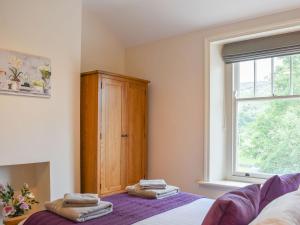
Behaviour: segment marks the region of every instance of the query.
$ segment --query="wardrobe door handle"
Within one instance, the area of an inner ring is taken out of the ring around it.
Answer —
[[[126,134],[122,134],[121,137],[128,137],[128,135]]]

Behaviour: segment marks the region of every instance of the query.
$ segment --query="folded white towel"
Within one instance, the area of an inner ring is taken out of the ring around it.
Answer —
[[[69,205],[81,205],[79,204],[86,205],[96,205],[98,204],[100,199],[99,200],[98,194],[84,193],[86,194],[74,193],[68,193],[64,195],[64,204]]]
[[[161,179],[145,180],[141,179],[143,180],[140,180],[139,184],[142,189],[165,189],[167,185],[168,184],[164,181],[166,180]]]
[[[165,189],[142,189],[139,184],[135,184],[137,185],[128,186],[126,187],[126,191],[127,191],[129,195],[133,195],[146,198],[151,198],[160,199],[172,196],[178,193],[179,193],[180,189],[177,187],[169,185],[167,185]]]
[[[99,205],[100,201],[100,198],[97,203],[87,204],[89,203],[69,203],[63,202],[63,207],[93,207]]]
[[[63,207],[63,199],[59,199],[52,202],[46,202],[45,204],[45,208],[50,211],[61,216],[74,221],[77,222],[82,222],[97,218],[105,215],[112,212],[113,208],[113,207],[112,203],[104,201],[100,201],[97,206],[89,207]]]

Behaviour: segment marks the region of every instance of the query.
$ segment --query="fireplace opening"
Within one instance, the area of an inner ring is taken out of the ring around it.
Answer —
[[[43,209],[43,203],[50,200],[50,162],[42,162],[40,163],[30,163],[26,164],[8,165],[0,166],[0,183],[4,185],[9,184],[17,191],[19,191],[24,183],[26,183],[29,185],[30,189],[34,194],[36,198],[40,203],[34,206],[32,211]]]

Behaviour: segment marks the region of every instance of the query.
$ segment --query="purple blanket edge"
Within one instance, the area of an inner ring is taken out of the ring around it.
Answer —
[[[113,203],[113,212],[109,214],[99,218],[82,223],[80,224],[87,225],[130,225],[148,218],[173,209],[190,203],[205,197],[197,195],[181,192],[176,195],[163,199],[155,200],[157,199],[145,199],[127,195],[129,194],[118,194],[103,198],[104,201],[108,201]],[[46,211],[41,211],[34,214],[28,218],[24,225],[69,225],[76,224],[76,222],[71,221],[45,210]]]

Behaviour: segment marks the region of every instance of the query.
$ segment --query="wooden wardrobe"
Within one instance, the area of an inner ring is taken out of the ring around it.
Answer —
[[[94,71],[81,74],[81,192],[96,193],[100,195],[106,195],[116,193],[123,192],[126,186],[137,183],[141,178],[146,178],[147,174],[147,93],[149,81],[127,76],[101,71]]]

